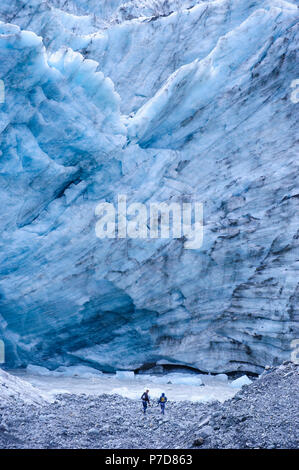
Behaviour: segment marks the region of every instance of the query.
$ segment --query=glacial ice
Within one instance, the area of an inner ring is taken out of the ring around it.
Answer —
[[[79,365],[66,367],[64,366],[60,366],[54,370],[50,370],[45,367],[33,365],[34,364],[28,364],[26,368],[27,373],[35,376],[54,377],[76,377],[89,378],[102,376],[103,374],[102,372],[94,368],[83,365]]]
[[[134,380],[134,378],[135,376],[133,371],[116,371],[116,378],[122,380]]]
[[[0,79],[5,83],[5,102],[0,104],[0,200],[0,337],[4,342],[8,367],[33,365],[55,370],[59,366],[88,366],[110,372],[121,369],[132,370],[158,363],[186,365],[203,371],[220,372],[239,371],[260,373],[264,366],[291,357],[291,341],[298,336],[298,289],[296,280],[298,252],[298,193],[298,165],[296,141],[297,107],[290,99],[292,81],[296,79],[297,9],[295,2],[278,0],[192,1],[156,0],[128,1],[46,0],[2,0],[0,7]],[[126,194],[129,202],[199,201],[204,203],[204,244],[200,250],[185,250],[183,239],[134,240],[130,239],[100,240],[95,237],[95,206],[102,201],[116,203],[118,194]]]
[[[55,372],[53,372],[46,368],[47,367],[37,366],[32,364],[28,364],[26,368],[26,372],[29,373],[42,376],[50,376],[54,373],[55,375]]]
[[[234,388],[240,388],[244,385],[248,385],[252,383],[252,382],[245,374],[237,379],[233,381],[232,381],[230,385]]]
[[[214,376],[215,379],[221,382],[228,382],[228,376],[225,374],[218,374]]]
[[[183,385],[199,386],[203,383],[201,378],[197,375],[191,375],[176,373],[171,373],[169,374],[164,375],[161,377],[157,377],[154,379],[156,383],[163,384],[169,384],[167,383]]]

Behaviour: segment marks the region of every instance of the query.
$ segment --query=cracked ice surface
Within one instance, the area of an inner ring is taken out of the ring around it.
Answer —
[[[123,2],[4,0],[0,6],[0,77],[5,83],[5,103],[0,104],[0,181],[1,209],[0,220],[0,337],[4,339],[8,366],[19,366],[33,363],[54,368],[61,364],[72,365],[81,361],[104,370],[135,369],[146,363],[184,364],[201,370],[217,372],[238,370],[259,372],[264,365],[290,358],[290,341],[298,336],[298,291],[296,280],[298,251],[297,190],[296,106],[290,101],[290,84],[296,77],[297,5],[290,1],[168,1],[156,0]],[[115,202],[118,194],[127,194],[128,202],[185,201],[196,200],[204,203],[204,243],[201,250],[184,250],[182,240],[98,240],[95,236],[94,209],[100,200]]]

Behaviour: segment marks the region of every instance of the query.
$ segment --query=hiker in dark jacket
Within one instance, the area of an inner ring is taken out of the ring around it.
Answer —
[[[167,400],[167,396],[166,398],[165,393],[162,393],[162,394],[158,402],[160,404],[161,410],[161,412],[164,416],[165,412],[165,407]]]
[[[148,395],[149,391],[150,390],[146,390],[141,397],[142,402],[143,404],[143,408],[144,414],[146,414],[146,410],[149,403],[150,405],[149,394]]]

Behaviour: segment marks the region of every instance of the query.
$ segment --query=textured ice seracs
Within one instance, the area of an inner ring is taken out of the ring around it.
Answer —
[[[103,70],[113,81],[122,98],[122,110],[126,113],[135,112],[155,94],[171,75],[181,67],[194,61],[204,59],[213,49],[217,43],[218,39],[231,31],[248,18],[257,8],[256,2],[249,5],[247,0],[238,0],[234,2],[227,0],[213,2],[200,2],[190,9],[183,8],[177,9],[168,16],[159,15],[159,16],[135,19],[129,22],[122,22],[94,35],[86,49],[87,56],[98,60]],[[267,10],[274,1],[259,2],[260,8],[264,5]],[[149,55],[148,44],[151,44],[151,51]],[[109,60],[113,57],[114,61]]]
[[[65,329],[72,324],[69,315],[76,312],[70,301],[66,302],[66,293],[74,288],[75,302],[79,310],[90,300],[87,293],[82,297],[72,285],[73,274],[70,269],[75,261],[74,252],[68,261],[61,248],[76,244],[76,232],[83,232],[84,246],[89,247],[88,239],[94,232],[92,223],[94,203],[84,210],[73,203],[77,198],[85,200],[102,197],[107,189],[101,183],[102,179],[108,182],[120,176],[120,163],[117,158],[117,153],[125,141],[125,128],[121,122],[119,110],[119,99],[110,80],[97,71],[97,63],[84,60],[78,53],[68,50],[47,57],[41,39],[31,32],[20,32],[19,27],[1,24],[0,49],[2,78],[5,76],[6,101],[1,108],[1,197],[3,208],[1,215],[1,302],[2,328],[6,329],[9,323],[13,328],[5,335],[8,362],[18,356],[18,348],[28,352],[42,340],[42,331],[39,339],[30,340],[25,337],[35,337],[43,324],[42,330],[48,335],[56,320],[59,310],[67,308],[66,317],[62,316],[61,324]],[[60,252],[61,272],[65,278],[63,291],[55,285],[57,281],[60,285],[57,261],[53,252]],[[97,286],[103,296],[109,290],[109,282],[103,280]],[[45,286],[48,285],[61,294],[61,299],[52,296]],[[41,311],[38,306],[41,297],[43,304],[47,304],[45,315],[40,316]],[[59,339],[53,335],[50,350],[54,351],[54,343],[59,350]],[[6,281],[15,270],[15,288]],[[112,315],[113,305],[103,298],[103,303]],[[8,297],[15,296],[16,309],[12,309]],[[116,295],[114,302],[117,307],[122,301]],[[77,246],[77,257],[83,254],[81,248]],[[23,274],[17,274],[14,267],[19,266]],[[97,175],[92,181],[87,180],[93,172]],[[125,294],[123,294],[124,304],[130,305]],[[46,249],[43,241],[47,238],[49,242]],[[59,225],[61,229],[59,236],[55,230]],[[38,280],[34,280],[34,272],[38,273]],[[119,290],[112,286],[112,292]],[[40,213],[45,217],[39,220]],[[48,348],[46,340],[43,347]],[[54,264],[51,270],[51,259]]]
[[[2,148],[1,171],[3,199],[6,203],[1,215],[4,226],[16,223],[19,228],[28,225],[51,202],[65,191],[73,183],[79,184],[90,171],[102,165],[111,158],[111,151],[115,152],[124,142],[124,127],[121,122],[119,112],[119,97],[114,91],[112,82],[100,72],[96,72],[97,64],[92,61],[84,61],[81,55],[69,50],[54,54],[47,60],[41,39],[33,33],[20,31],[16,26],[12,33],[11,28],[0,24],[0,43],[1,68],[5,81],[6,101],[1,107],[1,144]]]
[[[93,2],[31,2],[16,10],[14,2],[1,2],[0,17],[37,33],[22,31],[15,25],[0,25],[0,78],[5,80],[7,99],[0,109],[1,143],[0,172],[1,211],[0,268],[0,333],[5,342],[8,364],[16,366],[32,363],[53,368],[62,363],[73,364],[83,361],[105,370],[134,369],[159,362],[192,366],[201,370],[217,372],[237,370],[260,372],[263,366],[290,357],[292,339],[298,337],[298,296],[296,282],[298,245],[296,215],[297,210],[296,108],[290,99],[290,84],[296,76],[296,32],[297,8],[289,1],[254,2],[234,1],[200,2],[192,8],[165,14],[165,2],[152,2],[160,13],[157,17],[135,18],[116,24],[114,12],[109,23],[108,2],[105,16],[99,18]],[[204,203],[204,245],[200,251],[184,250],[184,240],[96,240],[94,210],[99,201],[117,202],[117,194],[127,194],[128,202],[184,201],[196,200]],[[113,12],[123,5],[115,1]]]
[[[126,1],[120,0],[75,0],[71,1],[59,0],[50,0],[49,3],[54,6],[72,12],[88,13],[92,12],[99,18],[103,19],[108,22],[120,22],[140,17],[154,17],[167,16],[178,9],[190,8],[199,2],[196,0],[137,0],[139,1],[131,0]]]
[[[217,44],[218,39],[237,27],[257,10],[263,8],[267,11],[275,7],[296,13],[296,5],[279,0],[266,0],[250,3],[246,0],[229,0],[196,2],[168,1],[159,0],[138,2],[83,2],[55,2],[51,1],[40,3],[32,0],[20,2],[4,0],[4,4],[0,6],[0,20],[14,22],[24,29],[29,29],[42,36],[46,46],[52,50],[56,50],[65,44],[74,49],[82,52],[84,56],[98,61],[104,74],[112,79],[122,99],[121,104],[123,112],[128,113],[135,112],[155,94],[170,76],[174,72],[184,65],[205,58]],[[134,9],[136,15],[129,21],[121,20],[115,23],[115,12],[118,7],[124,14]],[[150,54],[148,48],[151,44]]]
[[[7,22],[16,24],[23,29],[32,31],[39,35],[42,35],[45,46],[54,50],[66,45],[76,50],[83,49],[90,41],[89,34],[95,33],[99,25],[94,15],[78,15],[76,9],[72,9],[69,11],[56,8],[54,2],[46,1],[41,2],[38,0],[11,0],[2,0],[0,7],[0,20]]]
[[[214,49],[202,60],[197,59],[193,62],[183,66],[174,72],[155,96],[142,107],[138,111],[133,118],[129,120],[129,135],[132,139],[137,138],[139,144],[144,147],[169,148],[180,148],[186,140],[190,140],[209,119],[206,111],[210,103],[214,103],[213,118],[218,118],[219,103],[222,96],[232,90],[247,87],[248,80],[253,78],[249,74],[266,54],[272,44],[274,35],[280,36],[285,30],[285,21],[293,18],[294,13],[277,8],[273,8],[268,11],[263,9],[257,10],[245,21],[241,25],[220,38]],[[246,114],[241,108],[237,116],[230,115],[230,120],[227,131],[238,123],[242,113],[246,118]],[[222,113],[228,111],[225,105],[221,108]]]

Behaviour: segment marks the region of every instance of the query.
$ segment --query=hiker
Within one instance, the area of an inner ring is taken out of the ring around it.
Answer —
[[[160,398],[158,402],[159,404],[160,402],[161,412],[164,416],[165,412],[165,407],[167,400],[167,396],[166,398],[165,393],[162,393]]]
[[[150,405],[149,394],[148,396],[149,390],[147,389],[143,394],[141,397],[142,402],[143,404],[143,408],[144,414],[146,414],[146,410],[149,403]]]

